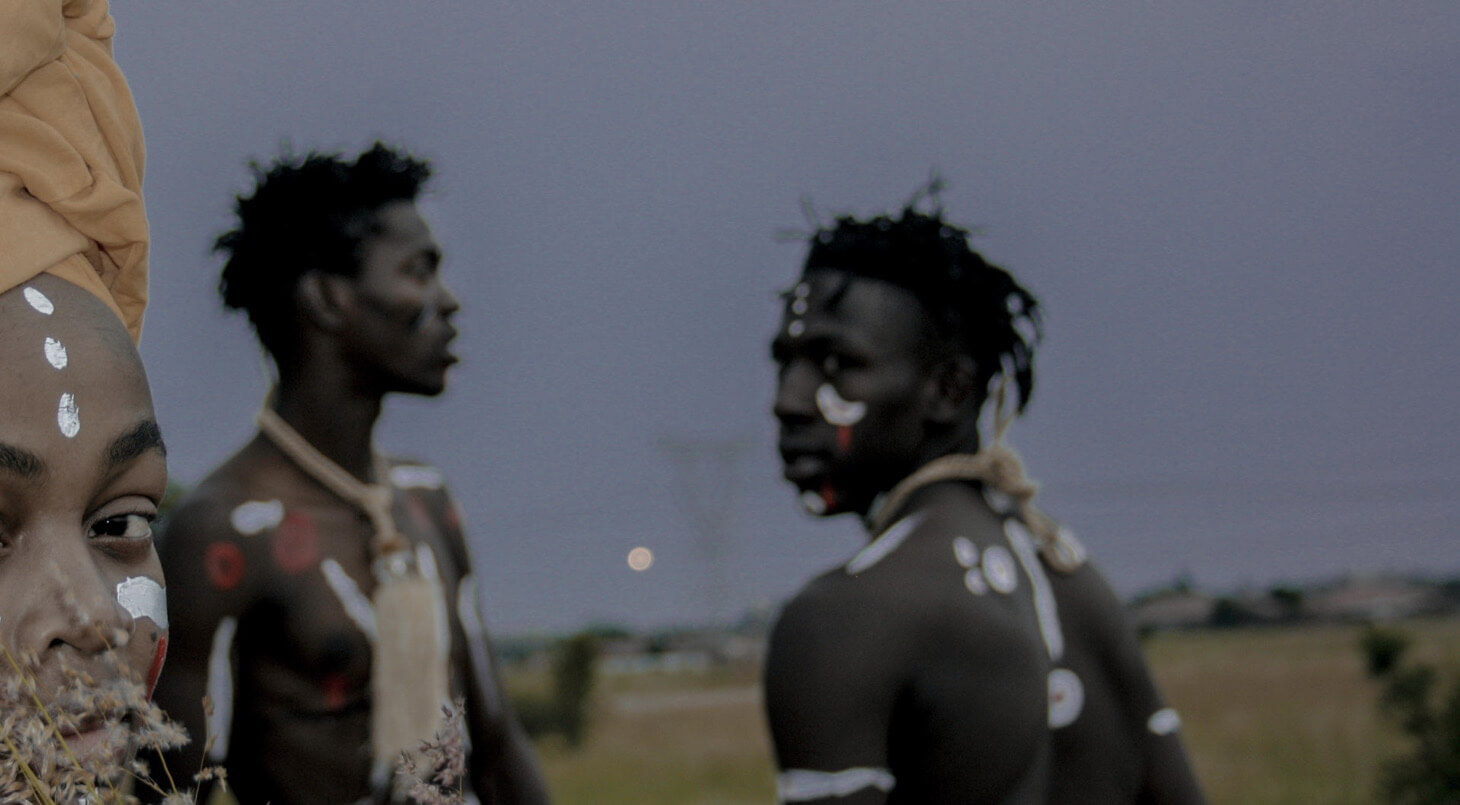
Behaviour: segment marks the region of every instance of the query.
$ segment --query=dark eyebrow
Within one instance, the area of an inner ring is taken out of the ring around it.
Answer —
[[[166,448],[163,442],[160,429],[154,420],[144,420],[127,432],[113,440],[106,450],[106,468],[108,472],[128,463],[150,450],[156,450],[166,456]]]
[[[0,443],[0,470],[26,480],[36,480],[43,476],[46,470],[45,462],[37,455],[21,448],[4,443]]]

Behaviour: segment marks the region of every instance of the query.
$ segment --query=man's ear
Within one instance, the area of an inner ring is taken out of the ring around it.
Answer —
[[[926,417],[929,422],[941,425],[954,425],[967,417],[969,404],[977,398],[977,364],[970,356],[959,353],[942,360],[932,367],[926,388],[928,393]]]
[[[352,307],[354,300],[353,288],[348,278],[338,275],[312,269],[301,276],[296,286],[296,300],[300,313],[314,326],[327,332],[336,332],[343,326],[348,310]]]

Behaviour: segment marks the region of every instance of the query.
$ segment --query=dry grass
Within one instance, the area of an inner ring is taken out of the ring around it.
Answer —
[[[1158,635],[1146,643],[1148,655],[1169,702],[1183,713],[1186,741],[1213,805],[1329,804],[1377,805],[1373,795],[1376,774],[1383,761],[1403,748],[1402,737],[1376,712],[1377,685],[1366,678],[1358,646],[1359,626],[1304,627]],[[719,805],[772,802],[774,789],[770,753],[755,687],[756,669],[700,675],[649,675],[605,681],[599,688],[587,745],[574,752],[551,740],[539,747],[554,798],[561,805],[653,802],[668,805]],[[1448,673],[1460,672],[1460,620],[1403,623],[1414,639],[1413,658],[1436,663]]]

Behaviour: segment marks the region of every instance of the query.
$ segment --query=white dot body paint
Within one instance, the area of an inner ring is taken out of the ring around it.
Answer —
[[[793,291],[793,295],[798,298],[803,299],[809,296],[811,290],[809,283],[802,282],[797,285]]]
[[[1083,708],[1084,695],[1083,684],[1074,672],[1063,668],[1056,668],[1050,672],[1048,680],[1049,726],[1053,729],[1059,729],[1072,724],[1079,716]]]
[[[826,504],[821,495],[813,491],[804,491],[799,497],[798,500],[803,509],[810,514],[815,515],[823,515],[826,511]]]
[[[265,530],[276,527],[281,523],[285,513],[283,503],[277,499],[267,501],[248,501],[234,508],[230,515],[230,522],[235,530],[244,535],[256,535]]]
[[[787,327],[787,332],[792,338],[801,336],[805,330],[805,323],[798,319],[790,322]]]
[[[66,392],[61,395],[58,405],[57,418],[58,427],[63,435],[67,438],[73,438],[78,434],[80,429],[79,408],[72,393]]]
[[[68,362],[68,356],[66,348],[59,340],[49,337],[44,339],[44,353],[47,360],[55,369],[59,370],[65,368]]]
[[[799,316],[806,314],[809,308],[809,304],[805,298],[798,298],[792,301],[790,308],[792,313]]]
[[[1007,549],[997,544],[984,550],[982,562],[983,574],[990,588],[1002,594],[1012,593],[1017,587],[1018,579],[1017,571],[1013,557]]]
[[[23,295],[27,302],[37,311],[44,315],[51,315],[54,311],[54,305],[43,293],[36,289],[31,287],[26,287],[23,291]]]
[[[163,629],[167,629],[169,625],[165,590],[153,578],[145,577],[130,577],[119,583],[116,588],[116,598],[119,605],[135,619],[148,618]]]
[[[964,585],[970,592],[976,595],[984,595],[988,590],[988,586],[978,568],[974,568],[967,571],[964,575]]]
[[[866,403],[859,401],[849,401],[843,398],[831,383],[823,383],[816,391],[816,403],[824,419],[832,425],[844,427],[855,425],[866,415]]]
[[[1175,709],[1167,707],[1157,711],[1150,716],[1147,723],[1148,730],[1155,735],[1162,736],[1170,735],[1179,729],[1181,722],[1180,716]]]
[[[978,559],[978,552],[976,547],[967,537],[957,537],[951,542],[956,561],[964,568],[973,568]]]

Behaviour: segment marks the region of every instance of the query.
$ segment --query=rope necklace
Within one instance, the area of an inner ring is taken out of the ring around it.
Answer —
[[[959,453],[945,455],[930,461],[896,484],[868,514],[868,527],[873,535],[880,534],[890,526],[915,492],[924,487],[947,480],[977,481],[1013,499],[1018,516],[1028,527],[1042,555],[1053,568],[1062,572],[1072,572],[1085,562],[1087,555],[1082,543],[1032,503],[1039,486],[1027,477],[1022,461],[1016,452],[1005,443],[1004,437],[1014,417],[1004,414],[1006,382],[1000,384],[995,393],[995,434],[992,444],[973,454]]]

